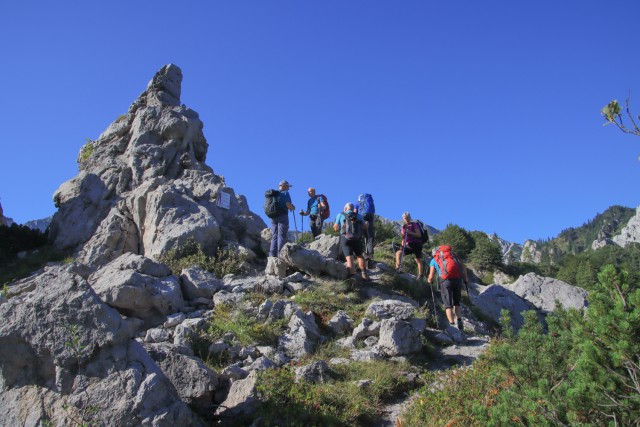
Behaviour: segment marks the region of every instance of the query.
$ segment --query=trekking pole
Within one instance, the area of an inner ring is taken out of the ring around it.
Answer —
[[[435,318],[437,328],[439,329],[439,323],[437,313],[436,302],[434,293],[433,288],[431,283],[427,281],[427,279],[426,274],[424,274],[423,275],[431,291],[433,307],[433,315]],[[424,259],[423,260],[423,274],[424,272],[425,265]]]
[[[301,232],[303,236],[304,234],[304,216],[301,214],[300,213],[301,219]]]
[[[406,232],[403,240],[402,251],[398,268],[396,272],[397,275],[399,273],[401,269],[404,256],[405,248],[407,243],[407,239],[408,233]]]
[[[294,221],[294,227],[298,241],[299,240],[299,236],[300,237],[298,233],[297,226],[296,218],[295,213],[293,210],[292,213]]]

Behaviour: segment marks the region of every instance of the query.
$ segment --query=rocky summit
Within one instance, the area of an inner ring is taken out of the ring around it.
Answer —
[[[53,197],[57,210],[50,225],[50,238],[57,248],[77,252],[79,261],[92,265],[104,265],[127,251],[153,258],[192,239],[207,251],[212,251],[224,240],[252,251],[260,248],[260,233],[265,227],[264,221],[249,210],[245,196],[238,195],[205,163],[208,145],[203,133],[203,124],[197,113],[180,103],[182,73],[179,67],[171,64],[165,66],[155,74],[145,90],[131,105],[127,113],[119,117],[94,141],[89,141],[81,150],[78,160],[80,170],[78,175],[60,186]],[[221,208],[217,201],[223,198],[230,202]]]

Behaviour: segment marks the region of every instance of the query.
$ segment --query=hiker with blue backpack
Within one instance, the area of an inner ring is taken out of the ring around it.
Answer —
[[[344,207],[343,212],[338,214],[333,226],[334,230],[340,232],[340,248],[346,259],[347,268],[350,276],[355,275],[356,270],[353,259],[354,255],[357,257],[359,267],[361,271],[361,276],[363,280],[369,280],[363,255],[363,245],[362,238],[367,226],[362,216],[355,212],[355,207],[353,203],[347,203]]]
[[[404,223],[401,230],[402,241],[402,245],[400,249],[396,251],[396,271],[400,270],[402,260],[405,255],[413,254],[418,268],[418,279],[422,278],[424,275],[422,259],[422,254],[423,244],[421,228],[417,221],[413,222],[409,212],[403,212],[402,219]]]
[[[463,325],[460,307],[462,288],[462,283],[468,285],[468,278],[466,268],[456,255],[450,246],[445,245],[435,247],[432,251],[433,258],[430,262],[430,270],[427,280],[430,286],[437,272],[439,278],[441,282],[440,287],[441,294],[445,309],[445,313],[451,326],[457,326],[458,330],[463,330]]]
[[[374,238],[375,234],[374,224],[375,214],[375,207],[372,195],[367,193],[359,194],[358,201],[358,207],[357,211],[363,218],[367,226],[364,236],[364,257],[367,264],[368,268],[373,268],[373,264],[374,246],[375,242]]]
[[[309,215],[311,231],[314,238],[322,233],[324,220],[328,218],[330,214],[327,198],[322,194],[316,195],[316,189],[311,187],[308,190],[309,199],[307,203],[307,211],[300,210],[299,215],[304,216]]]
[[[265,205],[264,207],[265,213],[271,220],[271,228],[272,234],[269,255],[271,257],[278,257],[282,248],[287,242],[289,223],[289,211],[294,211],[295,207],[292,203],[288,190],[292,185],[285,180],[280,181],[278,190],[267,190],[265,193]]]

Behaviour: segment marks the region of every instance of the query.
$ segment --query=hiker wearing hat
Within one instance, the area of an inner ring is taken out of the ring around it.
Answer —
[[[327,201],[325,196],[321,194],[316,196],[316,189],[312,187],[308,189],[309,199],[307,203],[307,211],[300,210],[299,214],[302,216],[308,215],[310,219],[310,225],[312,234],[314,238],[322,233],[324,218],[322,214],[328,207]]]
[[[334,223],[334,230],[340,232],[340,248],[346,259],[347,268],[350,275],[354,275],[356,271],[353,258],[355,254],[357,258],[359,267],[361,271],[362,279],[369,280],[363,255],[363,245],[362,238],[366,225],[363,217],[355,212],[355,208],[353,203],[347,203],[344,207],[343,212],[338,214]]]
[[[404,254],[405,255],[413,254],[415,258],[418,269],[418,278],[422,278],[424,274],[423,270],[422,255],[423,242],[422,241],[422,235],[419,226],[416,222],[413,222],[409,212],[404,212],[402,218],[404,223],[401,230],[402,240],[402,248],[396,252],[396,270],[400,269],[401,260]]]
[[[288,190],[293,186],[283,179],[279,184],[280,195],[278,200],[281,209],[283,213],[275,216],[271,218],[271,227],[272,235],[269,256],[274,257],[278,257],[283,246],[286,244],[289,225],[289,221],[288,217],[289,211],[294,211],[295,207],[292,203]]]

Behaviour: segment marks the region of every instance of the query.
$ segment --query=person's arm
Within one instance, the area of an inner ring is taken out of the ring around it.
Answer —
[[[340,221],[341,217],[342,213],[338,214],[334,223],[333,226],[334,231],[338,232],[340,229]]]
[[[325,198],[321,196],[318,196],[318,208],[320,212],[324,211],[326,208]]]
[[[291,198],[288,192],[287,193],[286,202],[286,206],[289,210],[293,211],[295,210],[295,206],[292,203]]]
[[[301,216],[305,216],[310,214],[310,209],[309,204],[308,202],[308,206],[306,211],[300,210],[299,213]]]
[[[431,284],[435,274],[435,270],[434,266],[430,266],[429,270],[429,274],[427,280],[428,283]]]

